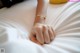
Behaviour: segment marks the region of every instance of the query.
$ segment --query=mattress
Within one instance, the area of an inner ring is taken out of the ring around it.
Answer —
[[[48,7],[47,17],[46,24],[52,26],[56,33],[56,36],[54,40],[49,44],[45,44],[42,46],[38,45],[34,43],[29,40],[28,36],[33,24],[35,16],[36,6],[37,2],[36,4],[35,0],[32,1],[30,0],[29,1],[18,4],[15,5],[8,9],[6,8],[0,9],[0,49],[2,49],[6,52],[4,53],[80,53],[80,40],[79,42],[80,38],[80,2],[69,2],[65,4],[57,5],[53,5],[49,4]]]

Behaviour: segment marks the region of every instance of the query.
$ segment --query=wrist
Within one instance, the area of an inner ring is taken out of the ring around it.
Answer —
[[[43,16],[37,15],[35,19],[34,24],[39,23],[45,23],[46,16]]]

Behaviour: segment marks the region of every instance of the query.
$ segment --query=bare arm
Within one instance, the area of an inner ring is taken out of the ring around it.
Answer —
[[[45,20],[47,11],[47,2],[46,4],[45,0],[37,0],[38,4],[37,3],[36,14],[34,24],[34,25],[31,32],[30,36],[30,40],[36,43],[41,45],[49,43],[53,40],[55,36],[53,35],[55,35],[53,30],[52,27],[45,24],[43,24]]]
[[[37,6],[36,11],[35,22],[33,23],[38,23],[42,22],[42,21],[41,17],[45,17],[46,19],[45,15],[46,17],[47,9],[47,2],[46,4],[45,0],[37,0]]]

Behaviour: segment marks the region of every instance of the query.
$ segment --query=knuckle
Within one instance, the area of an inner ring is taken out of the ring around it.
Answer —
[[[43,26],[44,30],[48,27],[46,25]]]
[[[37,30],[41,30],[43,28],[39,26],[38,26],[34,28]]]

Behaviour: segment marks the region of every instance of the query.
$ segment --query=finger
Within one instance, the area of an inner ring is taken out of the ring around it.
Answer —
[[[52,31],[54,35],[55,38],[56,34],[53,28],[51,26]]]
[[[37,41],[36,37],[32,35],[30,38],[31,41],[40,45],[43,45],[41,44]]]
[[[48,29],[50,40],[52,41],[54,38],[54,33],[51,27],[49,26],[48,25]]]
[[[36,38],[32,35],[30,36],[30,40],[36,43],[37,42]]]
[[[36,42],[34,36],[35,38],[35,33],[31,32],[30,36],[29,37],[31,41]]]
[[[54,30],[51,26],[51,29],[53,33],[53,39],[52,39],[53,41],[56,35]]]
[[[32,28],[32,30],[29,37],[30,39],[37,34],[35,32]]]
[[[38,27],[37,29],[36,27],[36,39],[42,44],[44,44],[44,40],[42,32],[42,27]]]
[[[48,27],[47,26],[43,26],[43,30],[44,36],[44,42],[46,43],[50,43],[50,39],[48,31]]]

